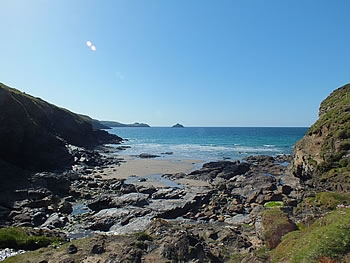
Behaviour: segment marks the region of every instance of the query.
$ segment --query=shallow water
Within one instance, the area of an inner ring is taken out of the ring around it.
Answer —
[[[183,188],[183,186],[181,184],[177,184],[177,183],[173,181],[163,177],[162,174],[153,174],[149,175],[140,177],[135,176],[131,176],[123,183],[128,184],[133,184],[142,182],[142,180],[151,181],[155,181],[162,184],[167,187],[178,188]]]
[[[75,216],[81,215],[86,213],[90,211],[91,211],[86,204],[82,203],[77,203],[72,206],[73,210],[71,214]]]

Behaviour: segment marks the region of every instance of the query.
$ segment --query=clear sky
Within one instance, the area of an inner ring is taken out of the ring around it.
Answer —
[[[350,1],[344,0],[122,0],[0,0],[1,19],[0,26],[0,82],[28,93],[75,112],[85,114],[100,120],[113,120],[125,123],[144,122],[154,126],[169,126],[178,122],[188,126],[310,126],[317,118],[319,104],[333,90],[350,82]]]

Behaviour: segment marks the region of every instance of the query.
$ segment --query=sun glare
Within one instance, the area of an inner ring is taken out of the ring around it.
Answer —
[[[91,41],[87,41],[86,44],[91,50],[92,51],[96,51],[96,48]]]

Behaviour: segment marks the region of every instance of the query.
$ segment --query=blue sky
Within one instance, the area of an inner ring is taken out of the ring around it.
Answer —
[[[350,0],[219,0],[93,0],[1,0],[0,47],[0,82],[16,88],[60,106],[102,120],[113,120],[125,123],[145,122],[153,126],[169,126],[179,122],[187,126],[310,126],[317,118],[319,104],[333,90],[350,82],[350,23],[348,16],[350,9]],[[87,45],[90,40],[97,50],[93,51]]]

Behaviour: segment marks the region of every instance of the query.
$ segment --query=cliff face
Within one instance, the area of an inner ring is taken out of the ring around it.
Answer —
[[[91,122],[87,119],[82,117],[67,110],[48,103],[38,98],[33,97],[0,83],[0,159],[27,169],[38,170],[42,170],[60,168],[71,164],[72,159],[65,145],[70,144],[83,147],[91,147],[102,143],[113,142],[119,142],[121,138],[99,130],[93,130]]]
[[[294,160],[292,164],[292,168],[295,175],[305,181],[310,180],[314,186],[318,186],[329,190],[344,191],[350,189],[350,110],[350,83],[331,93],[321,104],[319,110],[319,119],[312,125],[303,139],[296,143],[294,150]]]

